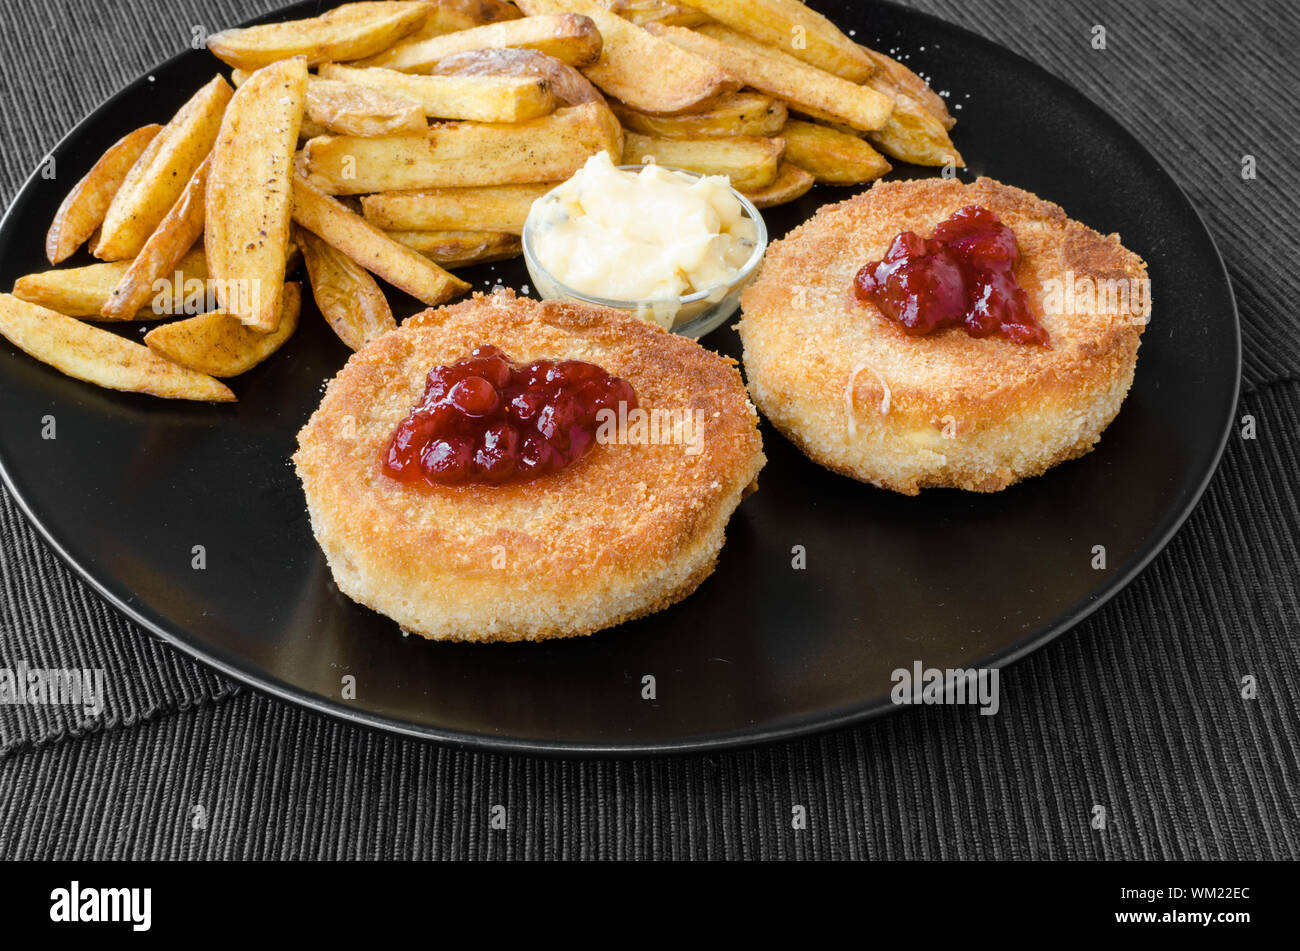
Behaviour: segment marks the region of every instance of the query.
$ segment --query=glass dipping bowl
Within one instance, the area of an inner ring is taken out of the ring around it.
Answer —
[[[569,287],[539,263],[533,250],[538,207],[553,199],[554,188],[535,201],[523,227],[522,244],[527,269],[538,294],[544,299],[585,303],[618,309],[687,337],[698,338],[718,327],[736,312],[739,306],[741,293],[755,275],[768,245],[767,229],[761,215],[752,202],[734,188],[730,188],[746,216],[755,223],[755,248],[731,281],[678,297],[632,301],[608,299],[584,293]],[[695,178],[704,178],[701,174],[669,166],[658,167]],[[621,171],[640,171],[645,165],[617,165]]]

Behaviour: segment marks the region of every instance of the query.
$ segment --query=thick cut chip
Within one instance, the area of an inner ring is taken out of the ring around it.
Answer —
[[[859,184],[875,180],[890,171],[891,167],[888,161],[859,136],[814,123],[791,119],[781,133],[786,143],[785,160],[813,174],[818,182],[845,185]]]
[[[611,101],[611,108],[627,130],[660,137],[689,139],[740,135],[769,137],[780,134],[789,114],[784,104],[760,93],[742,91],[723,98],[704,111],[671,116],[655,115],[635,110],[620,102]]]
[[[73,268],[54,269],[22,276],[14,284],[13,295],[71,317],[103,321],[102,310],[131,267],[132,261],[114,261]],[[151,320],[182,313],[197,313],[208,310],[212,291],[203,250],[197,248],[183,256],[172,271],[155,279],[152,286],[152,297],[134,313],[120,319]]]
[[[150,331],[143,339],[149,349],[172,362],[213,377],[225,378],[240,375],[263,361],[282,346],[298,327],[301,298],[300,284],[289,282],[282,286],[281,317],[276,329],[269,333],[262,333],[244,325],[238,318],[219,310],[165,324]]]
[[[106,212],[99,239],[91,252],[102,260],[122,260],[136,255],[177,200],[197,168],[212,150],[222,124],[223,114],[234,92],[224,78],[217,76],[196,93],[149,144],[130,170]]]
[[[262,333],[274,330],[278,323],[291,221],[293,156],[303,112],[308,75],[305,57],[280,61],[259,70],[240,87],[227,110],[214,151],[208,181],[204,240],[208,266],[224,310]]]
[[[534,201],[549,191],[552,185],[545,183],[529,185],[509,185],[379,193],[362,197],[364,217],[378,227],[388,230],[434,231],[491,231],[522,235],[524,222]]]
[[[391,0],[391,2],[360,2],[346,4],[317,17],[222,31],[211,36],[207,44],[210,51],[229,66],[251,71],[281,60],[303,56],[311,66],[324,62],[354,60],[376,54],[419,28],[428,15],[431,6],[418,0]]]
[[[602,46],[602,36],[590,18],[570,14],[548,16],[536,16],[504,21],[398,45],[361,63],[366,66],[378,66],[406,72],[426,73],[441,60],[456,54],[473,50],[516,47],[534,49],[558,59],[572,66],[584,66],[597,60]]]
[[[784,148],[784,140],[780,138],[764,138],[740,136],[697,140],[666,139],[628,133],[623,158],[624,164],[639,164],[649,161],[662,165],[710,175],[727,175],[733,187],[740,190],[765,188],[776,180]]]
[[[324,66],[320,72],[321,76],[358,87],[403,98],[418,104],[424,115],[438,118],[483,121],[518,122],[549,114],[558,103],[545,80],[519,77],[489,76],[413,75],[379,67],[359,68],[340,66]]]
[[[763,189],[742,192],[759,209],[772,207],[793,201],[807,193],[816,184],[812,174],[788,162],[782,162],[775,181]]]
[[[396,327],[396,323],[385,295],[369,273],[345,255],[305,229],[298,228],[296,232],[303,250],[314,298],[321,313],[343,343],[353,350],[359,350],[370,341]]]
[[[512,258],[522,254],[521,236],[503,232],[463,231],[459,230],[419,231],[405,230],[386,232],[390,237],[447,267],[465,266]]]
[[[160,357],[146,347],[113,333],[7,294],[0,294],[0,334],[31,356],[74,378],[112,389],[146,393],[165,398],[220,402],[235,401],[235,395],[218,380]]]
[[[88,240],[101,225],[112,201],[136,161],[163,128],[160,124],[148,124],[129,133],[108,149],[65,197],[54,217],[46,237],[46,255],[51,264],[57,264],[70,256]]]

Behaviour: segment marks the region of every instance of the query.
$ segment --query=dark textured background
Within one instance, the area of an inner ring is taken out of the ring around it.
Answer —
[[[1225,256],[1240,306],[1245,342],[1243,414],[1256,417],[1258,439],[1231,438],[1221,470],[1187,527],[1136,583],[1078,629],[1003,674],[1002,711],[992,718],[961,708],[928,708],[806,741],[730,754],[636,762],[553,761],[464,753],[346,727],[242,689],[154,642],[107,607],[55,559],[0,489],[0,666],[103,667],[113,688],[104,714],[85,728],[64,708],[0,707],[0,857],[451,857],[1300,858],[1300,502],[1300,331],[1295,178],[1300,116],[1300,5],[1284,0],[1216,4],[1095,0],[913,0],[911,4],[990,36],[1068,80],[1141,135],[1199,205]],[[187,46],[192,25],[218,29],[274,8],[277,0],[7,1],[0,5],[0,197],[6,205],[30,170],[67,129],[125,82]],[[1110,53],[1098,56],[1088,46],[1090,27],[1107,26]],[[807,831],[789,829],[792,804],[808,807]],[[508,829],[489,831],[492,805],[507,806]],[[1248,673],[1259,681],[1258,698],[1243,701],[1238,683]],[[1241,181],[1244,154],[1257,156],[1258,180]],[[1094,803],[1108,809],[1105,831],[1088,826]],[[194,807],[201,807],[207,828],[193,829]]]

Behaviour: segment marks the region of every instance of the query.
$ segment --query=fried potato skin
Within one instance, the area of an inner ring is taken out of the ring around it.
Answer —
[[[215,402],[232,402],[236,397],[226,386],[215,379],[164,359],[143,346],[116,334],[7,294],[0,294],[0,333],[25,352],[68,376],[111,389],[145,393],[165,398]]]
[[[385,2],[350,3],[313,18],[222,31],[210,37],[206,46],[216,57],[232,67],[252,71],[282,60],[303,55],[311,66],[324,62],[356,60],[376,54],[419,28],[429,15],[430,6],[417,0],[389,0]]]
[[[317,124],[326,133],[372,137],[423,132],[427,130],[425,111],[415,100],[384,90],[327,78],[312,78],[307,85],[305,101],[306,118]],[[323,66],[321,76],[328,76]]]
[[[293,199],[292,187],[293,155],[304,108],[308,75],[305,57],[296,57],[259,69],[236,93],[227,111],[213,155],[208,184],[204,236],[207,263],[224,309],[248,325],[264,333],[274,330],[279,318]]]
[[[385,232],[393,239],[423,254],[439,264],[449,267],[464,266],[513,258],[522,254],[522,242],[520,236],[504,232],[445,230],[427,231],[401,230]]]
[[[234,93],[224,78],[217,76],[192,96],[149,144],[128,173],[106,212],[99,239],[92,250],[94,256],[103,260],[119,260],[134,257],[175,203],[196,169],[212,150],[218,136],[224,112]]]
[[[383,67],[406,72],[427,73],[439,61],[455,54],[478,49],[523,47],[537,50],[576,67],[584,66],[598,60],[602,46],[601,34],[590,18],[568,14],[508,20],[395,46],[380,54],[361,61],[358,65]]]
[[[132,131],[110,146],[85,175],[67,194],[56,213],[46,236],[46,255],[51,264],[57,264],[69,257],[88,240],[102,223],[112,201],[136,161],[163,128],[157,123],[146,125]]]
[[[742,91],[725,97],[702,111],[670,116],[645,113],[614,100],[609,105],[627,131],[664,138],[692,139],[735,135],[767,137],[779,135],[787,120],[788,112],[785,104],[760,93]]]
[[[299,227],[295,233],[302,250],[316,304],[327,322],[344,344],[354,351],[397,326],[388,301],[372,276],[358,264],[311,232]]]
[[[579,70],[539,51],[525,48],[502,48],[497,49],[471,50],[442,59],[430,69],[430,75],[511,76],[534,78],[546,83],[559,104],[575,106],[591,102],[606,103],[605,98]]]
[[[666,42],[634,24],[617,16],[591,0],[519,0],[519,5],[527,14],[546,15],[567,11],[588,17],[594,22],[604,41],[598,60],[584,67],[584,74],[607,94],[639,110],[652,113],[673,114],[701,108],[739,89],[739,83],[715,63]]]
[[[263,361],[280,348],[296,331],[299,321],[301,298],[301,286],[294,281],[283,284],[279,323],[273,332],[262,333],[245,326],[239,319],[219,310],[168,323],[153,329],[144,338],[145,345],[158,355],[172,362],[212,377],[227,378],[242,374]]]

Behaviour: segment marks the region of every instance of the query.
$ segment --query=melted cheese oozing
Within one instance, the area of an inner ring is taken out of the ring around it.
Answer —
[[[757,230],[730,189],[726,176],[693,177],[650,165],[638,172],[617,169],[604,151],[596,154],[567,182],[542,200],[532,248],[538,262],[566,286],[586,295],[627,302],[671,299],[732,282],[754,250]]]

